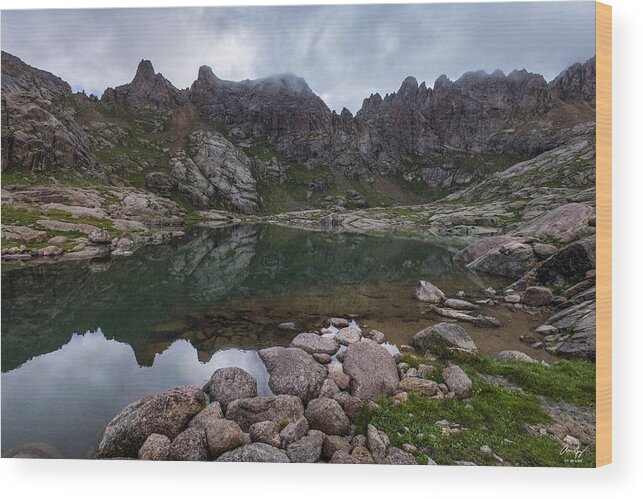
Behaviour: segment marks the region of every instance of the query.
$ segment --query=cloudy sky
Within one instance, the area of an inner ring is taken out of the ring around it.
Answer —
[[[105,88],[131,81],[140,59],[150,59],[155,68],[179,88],[188,87],[196,78],[198,67],[207,63],[222,79],[239,80],[288,71],[303,76],[332,109],[340,110],[344,105],[354,112],[358,110],[364,97],[376,92],[383,94],[396,91],[405,77],[411,75],[431,86],[437,77],[444,73],[454,80],[467,70],[506,71],[523,68],[542,74],[548,81],[570,64],[584,61],[595,54],[594,2],[393,5],[215,8],[2,11],[2,49],[16,55],[31,65],[53,72],[69,82],[74,89],[100,95]]]

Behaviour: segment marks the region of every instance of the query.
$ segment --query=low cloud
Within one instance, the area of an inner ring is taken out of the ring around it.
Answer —
[[[437,77],[443,73],[454,79],[469,70],[504,71],[526,68],[550,80],[571,63],[585,61],[595,53],[594,2],[533,3],[392,5],[218,8],[42,10],[2,11],[2,48],[32,65],[55,73],[70,83],[74,89],[99,94],[106,88],[131,81],[140,59],[151,59],[155,68],[181,89],[188,86],[195,80],[199,65],[208,64],[220,78],[236,80],[266,76],[276,73],[292,72],[305,78],[313,90],[324,97],[330,107],[339,111],[345,106],[355,113],[371,92],[389,93],[397,90],[405,77],[411,75],[431,86]]]

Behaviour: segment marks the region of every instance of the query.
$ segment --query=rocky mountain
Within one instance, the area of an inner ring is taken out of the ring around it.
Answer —
[[[331,111],[302,78],[289,74],[236,82],[222,80],[207,66],[201,67],[190,89],[178,90],[146,60],[141,62],[131,83],[106,89],[101,98],[73,92],[68,84],[50,73],[31,67],[10,54],[2,52],[2,170],[28,177],[38,173],[142,188],[203,208],[220,208],[243,212],[284,210],[353,202],[375,205],[429,200],[488,178],[491,174],[565,144],[578,126],[592,127],[595,117],[595,59],[573,65],[548,84],[542,76],[522,70],[509,73],[468,72],[453,82],[443,75],[430,87],[409,76],[397,92],[387,95],[374,94],[364,100],[362,107],[354,116],[345,108],[340,114]]]

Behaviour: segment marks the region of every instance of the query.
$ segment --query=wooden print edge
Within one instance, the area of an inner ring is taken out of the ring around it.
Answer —
[[[597,288],[596,311],[596,333],[597,337],[596,370],[596,466],[602,466],[612,462],[612,278],[612,204],[611,196],[612,186],[612,6],[596,2],[596,151],[597,187],[596,191],[597,263],[596,284]]]

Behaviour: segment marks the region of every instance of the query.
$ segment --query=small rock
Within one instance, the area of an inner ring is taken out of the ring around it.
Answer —
[[[69,241],[69,238],[65,236],[60,235],[52,237],[48,241],[49,243],[53,245],[58,245],[63,244]]]
[[[281,446],[285,447],[289,444],[304,437],[306,435],[310,428],[308,421],[303,415],[301,417],[292,422],[290,422],[281,430],[280,435],[282,441]]]
[[[412,454],[396,447],[392,447],[386,457],[382,462],[382,464],[391,465],[416,465],[418,464],[416,460]]]
[[[345,392],[337,392],[333,397],[333,399],[340,403],[345,413],[351,421],[355,421],[358,417],[360,412],[364,406],[364,402],[360,399],[349,394]]]
[[[449,298],[445,300],[442,304],[443,308],[444,307],[450,308],[458,310],[479,310],[480,306],[469,302],[465,300]]]
[[[427,376],[435,370],[435,367],[430,365],[424,364],[420,364],[417,369],[417,376],[421,378],[427,378]]]
[[[379,463],[383,461],[387,455],[390,445],[390,441],[387,435],[383,432],[379,430],[373,425],[369,424],[367,427],[367,439],[368,447],[375,462]]]
[[[344,373],[342,363],[336,361],[332,361],[328,366],[328,378],[335,382],[340,390],[345,390],[349,387],[350,379],[348,375]]]
[[[372,329],[366,336],[379,344],[380,344],[384,343],[386,338],[384,333],[378,330]]]
[[[504,301],[508,303],[517,304],[521,302],[522,300],[521,296],[518,294],[509,294],[504,297]]]
[[[479,448],[480,452],[489,454],[493,452],[493,450],[488,445],[484,445]]]
[[[216,461],[223,462],[261,462],[284,463],[289,463],[290,461],[284,451],[263,443],[257,442],[239,447],[220,456]]]
[[[403,450],[410,453],[415,452],[417,451],[417,447],[415,445],[408,443],[404,443],[402,446],[402,450]]]
[[[537,307],[544,306],[550,303],[554,298],[552,291],[548,288],[540,286],[532,286],[525,289],[523,296],[523,303],[527,306]]]
[[[205,429],[208,448],[213,459],[215,459],[226,452],[234,449],[240,446],[250,443],[250,439],[248,435],[244,433],[238,424],[233,421],[222,419],[212,420]]]
[[[313,333],[300,333],[291,342],[290,347],[299,348],[310,354],[319,354],[334,355],[338,350],[340,345],[334,339],[322,337]]]
[[[170,447],[170,454],[171,460],[180,461],[205,461],[210,460],[210,458],[205,431],[199,427],[189,427],[174,439]]]
[[[296,324],[293,322],[285,322],[277,325],[277,328],[283,331],[295,331],[298,329]]]
[[[323,457],[329,460],[334,456],[337,451],[341,450],[349,454],[351,450],[351,445],[346,437],[335,435],[326,435],[324,438],[322,448],[322,453]]]
[[[330,355],[326,354],[319,353],[315,353],[314,355],[313,353],[313,358],[318,362],[325,365],[330,363],[332,362],[332,358]]]
[[[319,393],[319,398],[333,398],[336,393],[341,392],[334,381],[330,379],[326,379],[323,384],[321,389]]]
[[[494,359],[501,361],[518,361],[530,363],[535,363],[536,361],[526,354],[522,352],[514,350],[506,350],[502,351],[495,355]]]
[[[406,392],[416,393],[429,396],[433,396],[438,389],[436,381],[421,378],[413,377],[405,377],[400,383],[398,387]]]
[[[291,462],[296,463],[314,463],[320,460],[322,451],[322,447],[324,435],[321,431],[315,430],[310,430],[306,436],[288,445],[286,449],[286,453]]]
[[[57,256],[63,253],[63,250],[57,246],[48,246],[37,251],[40,256],[47,257],[52,257]]]
[[[443,378],[450,392],[453,392],[458,399],[470,398],[472,393],[472,382],[465,372],[457,365],[449,365],[442,370]]]
[[[431,283],[425,280],[421,280],[418,285],[415,292],[415,296],[419,301],[437,304],[441,303],[445,298],[445,294],[441,290]]]
[[[416,368],[410,368],[406,371],[405,376],[408,377],[418,377],[418,372]]]
[[[374,460],[372,456],[366,447],[358,446],[353,449],[351,456],[360,464],[374,464]]]
[[[155,433],[154,433],[149,436],[141,447],[138,452],[138,458],[142,460],[155,460],[157,461],[168,460],[170,456],[170,440],[167,436]]]
[[[327,320],[327,324],[334,327],[339,329],[347,327],[351,324],[350,323],[347,319],[334,317]]]
[[[411,340],[413,346],[423,353],[428,351],[437,354],[441,354],[447,351],[454,350],[473,352],[477,351],[476,345],[466,331],[460,325],[443,322],[426,328],[417,333]]]
[[[545,259],[557,253],[558,251],[555,245],[541,243],[537,243],[533,245],[533,250],[536,255],[541,258]]]
[[[281,437],[278,432],[278,428],[276,423],[272,421],[262,421],[252,425],[249,430],[250,437],[252,442],[261,442],[276,447],[281,447]]]
[[[334,339],[342,345],[347,346],[353,343],[358,343],[361,339],[361,335],[358,330],[350,327],[345,327],[347,328],[340,329]]]
[[[106,229],[97,230],[92,232],[88,235],[88,241],[94,244],[105,245],[111,244],[112,241],[107,230]]]
[[[341,450],[337,450],[328,463],[333,464],[361,464],[358,460],[350,455],[347,451],[339,449]]]
[[[319,430],[329,435],[348,435],[350,432],[351,423],[341,406],[336,400],[327,398],[319,398],[310,401],[305,411],[305,415],[311,428]]]
[[[474,326],[482,328],[500,328],[503,326],[502,322],[498,319],[494,317],[478,315],[471,321]]]

